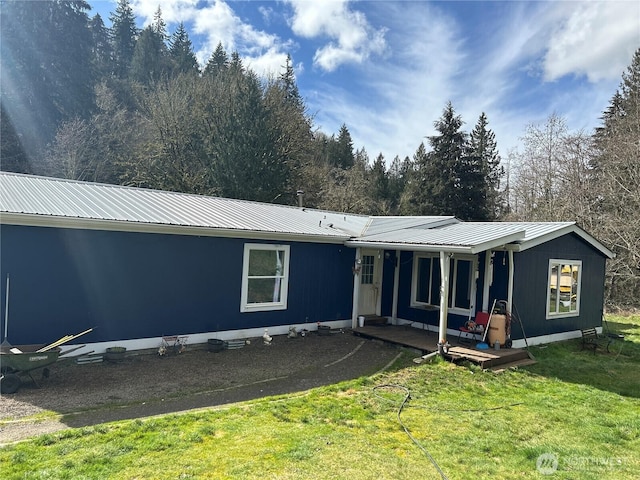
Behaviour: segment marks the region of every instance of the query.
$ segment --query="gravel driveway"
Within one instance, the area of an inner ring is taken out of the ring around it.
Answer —
[[[315,387],[372,374],[388,366],[401,351],[396,347],[355,336],[346,331],[325,336],[312,333],[304,337],[275,336],[271,345],[265,345],[260,337],[242,348],[215,353],[193,347],[178,355],[161,357],[154,354],[128,356],[118,364],[107,362],[79,365],[72,361],[60,362],[50,367],[50,378],[41,380],[39,389],[28,380],[17,393],[0,397],[0,444],[8,443],[70,427],[78,427],[131,418],[135,418],[220,405],[272,395],[303,391]],[[38,421],[32,417],[44,411],[53,411],[59,414],[58,418]]]

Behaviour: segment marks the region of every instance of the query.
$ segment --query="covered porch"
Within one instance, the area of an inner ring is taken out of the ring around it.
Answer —
[[[399,343],[427,352],[447,350],[449,356],[460,355],[486,365],[496,362],[495,355],[468,347],[472,344],[457,345],[457,338],[447,337],[447,331],[455,331],[467,321],[473,320],[478,312],[492,312],[497,300],[504,300],[510,312],[513,292],[513,250],[509,244],[524,238],[525,230],[520,226],[500,226],[478,223],[459,223],[454,219],[447,225],[429,223],[404,229],[368,235],[345,244],[356,249],[354,275],[352,329],[363,332],[357,321],[358,317],[374,314],[388,317],[394,326],[423,323],[425,329],[431,327],[431,339],[420,339],[417,335],[420,329],[411,328],[405,332],[406,337],[417,336],[412,339],[406,338]],[[502,254],[499,274],[494,273],[494,256],[498,251]],[[384,332],[385,340],[394,341]],[[391,336],[400,335],[399,330]],[[496,288],[495,279],[501,288]],[[505,338],[500,343],[504,347]]]
[[[478,365],[483,369],[502,370],[509,368],[534,364],[535,360],[531,359],[527,350],[516,348],[487,349],[483,350],[475,348],[476,341],[459,342],[457,338],[449,337],[448,342],[450,346],[444,357],[452,361],[469,361]],[[416,328],[409,325],[400,326],[385,324],[381,325],[357,327],[353,329],[353,334],[366,338],[375,339],[419,350],[424,354],[438,351],[438,334],[427,329]]]

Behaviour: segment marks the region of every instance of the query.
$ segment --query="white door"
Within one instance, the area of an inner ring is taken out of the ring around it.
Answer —
[[[381,258],[382,251],[374,250],[363,250],[361,258],[360,283],[358,310],[358,315],[375,315],[379,313],[379,309],[381,290]]]

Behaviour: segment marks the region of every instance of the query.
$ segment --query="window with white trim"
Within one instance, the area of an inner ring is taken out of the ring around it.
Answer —
[[[373,284],[374,277],[374,273],[375,259],[373,255],[363,255],[361,261],[361,272],[360,276],[361,280],[361,284]]]
[[[245,244],[244,249],[241,302],[241,312],[283,310],[287,308],[289,261],[290,246],[284,245],[256,244]]]
[[[549,259],[547,298],[547,319],[574,316],[579,315],[581,282],[582,262],[578,260],[573,260]]]
[[[450,259],[448,309],[453,313],[468,315],[473,307],[473,299],[475,295],[475,273],[477,269],[477,260],[475,256],[465,255],[456,255]],[[411,306],[440,307],[440,289],[441,275],[439,255],[418,254],[414,255]]]

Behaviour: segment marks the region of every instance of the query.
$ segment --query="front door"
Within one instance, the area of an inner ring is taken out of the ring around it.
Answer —
[[[381,264],[380,257],[383,252],[376,250],[363,250],[361,258],[360,283],[358,309],[358,315],[375,315],[379,313],[379,304],[381,292]]]

